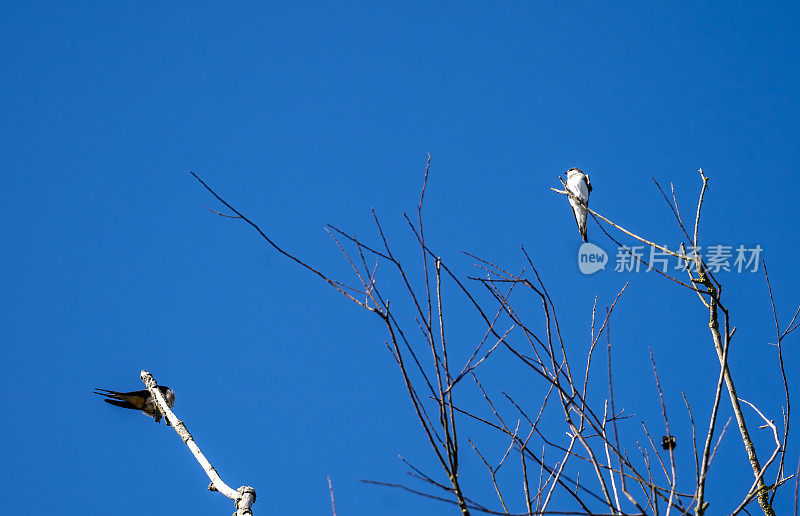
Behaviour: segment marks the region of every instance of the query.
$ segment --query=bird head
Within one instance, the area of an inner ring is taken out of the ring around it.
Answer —
[[[158,386],[159,389],[164,397],[167,404],[171,409],[174,405],[175,397],[174,392],[170,388],[163,386]]]

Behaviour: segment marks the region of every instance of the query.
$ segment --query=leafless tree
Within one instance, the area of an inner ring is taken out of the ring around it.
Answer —
[[[671,200],[655,182],[685,240],[679,252],[630,231],[589,208],[600,229],[623,249],[631,250],[618,239],[629,238],[686,262],[686,280],[652,268],[696,298],[708,313],[710,339],[720,362],[715,392],[698,394],[714,400],[707,425],[695,428],[695,417],[684,393],[684,402],[691,424],[695,469],[693,489],[679,490],[668,412],[654,355],[650,355],[663,415],[663,443],[656,443],[644,421],[641,426],[648,443],[620,442],[620,428],[630,418],[615,408],[610,325],[612,315],[628,284],[624,286],[599,316],[596,297],[588,342],[580,348],[562,337],[560,320],[549,291],[524,247],[522,251],[523,265],[519,273],[470,253],[479,273],[465,276],[454,271],[424,237],[423,204],[430,168],[430,154],[414,219],[403,214],[420,260],[412,269],[403,264],[373,209],[377,243],[370,243],[331,224],[325,227],[354,274],[355,286],[331,277],[277,244],[262,229],[192,172],[193,176],[225,207],[211,212],[247,223],[275,250],[317,276],[355,304],[379,318],[386,327],[386,345],[396,365],[439,473],[426,472],[403,459],[421,487],[378,481],[366,482],[397,488],[454,505],[463,514],[690,514],[702,516],[710,505],[705,488],[712,462],[728,424],[719,431],[718,417],[723,390],[727,393],[753,473],[752,486],[735,500],[714,500],[719,507],[731,505],[730,514],[741,513],[755,500],[765,515],[775,515],[772,505],[779,488],[797,475],[784,475],[789,431],[790,401],[781,342],[800,325],[797,313],[785,327],[779,324],[765,263],[764,271],[775,321],[777,356],[785,393],[781,430],[753,404],[738,397],[728,362],[730,344],[736,330],[722,298],[723,287],[700,255],[700,221],[709,179],[700,171],[702,182],[691,234],[684,223],[672,185]],[[525,409],[529,404],[502,391],[504,410],[479,379],[480,368],[500,352],[516,361],[530,373],[532,382],[544,386],[535,410]],[[460,361],[448,346],[447,308],[456,299],[470,306],[475,319],[482,325],[481,338]],[[484,465],[497,501],[491,504],[466,493],[458,474],[465,453],[474,453]],[[753,409],[748,419],[757,416],[774,435],[775,446],[763,466],[750,434],[743,404]],[[487,444],[464,439],[464,425],[477,425],[490,429],[505,451],[494,462],[485,451]],[[509,499],[509,482],[498,472],[512,462],[519,466],[518,488],[525,512],[511,511],[520,504]],[[602,379],[589,373],[604,336],[608,367]],[[542,430],[544,422],[562,420],[567,440]],[[459,402],[466,389],[477,390],[485,406]],[[519,295],[540,305],[538,317],[530,318],[527,307],[519,308]],[[389,301],[401,296],[410,308],[397,311]],[[568,357],[577,349],[587,349],[579,365]],[[577,199],[564,188],[551,190]],[[767,472],[775,464],[773,473],[768,481]],[[648,267],[646,260],[630,253]],[[390,271],[395,281],[386,279]]]

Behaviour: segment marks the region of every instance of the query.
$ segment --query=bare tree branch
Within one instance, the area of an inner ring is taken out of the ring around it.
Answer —
[[[158,408],[195,457],[211,481],[208,490],[217,491],[234,501],[237,511],[234,516],[252,516],[252,506],[256,498],[256,492],[252,487],[242,486],[236,491],[223,482],[219,475],[201,451],[183,422],[177,418],[166,402],[153,377],[149,372],[142,370],[140,376],[151,395],[156,401]]]

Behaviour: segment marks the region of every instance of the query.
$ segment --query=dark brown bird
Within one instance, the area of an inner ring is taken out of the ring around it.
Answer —
[[[664,435],[666,436],[662,436],[662,441],[661,445],[664,450],[670,450],[675,448],[676,446],[676,439],[674,436],[670,435]]]
[[[156,422],[160,422],[161,417],[161,413],[157,406],[156,400],[151,395],[147,389],[127,392],[122,392],[104,389],[96,388],[94,393],[106,397],[105,402],[123,408],[141,411],[148,416],[153,417]],[[169,388],[165,386],[159,386],[157,387],[164,397],[167,404],[171,409],[173,407],[175,398],[174,392]],[[170,425],[168,419],[165,424]]]

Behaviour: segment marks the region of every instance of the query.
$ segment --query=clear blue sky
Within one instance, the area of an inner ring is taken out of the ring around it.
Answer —
[[[575,261],[579,238],[565,199],[549,191],[559,173],[576,164],[592,175],[592,207],[663,243],[677,244],[679,235],[650,177],[675,185],[686,216],[693,211],[701,166],[711,178],[702,233],[708,244],[763,246],[783,324],[799,303],[796,173],[800,163],[798,6],[789,2],[725,2],[670,6],[645,3],[425,2],[389,6],[366,2],[257,2],[225,5],[199,1],[150,5],[97,2],[0,2],[0,147],[3,236],[2,384],[8,399],[1,427],[6,512],[19,512],[33,502],[40,513],[71,514],[129,514],[221,514],[232,511],[229,500],[204,491],[207,479],[174,433],[140,415],[116,410],[91,395],[91,388],[138,389],[141,368],[176,390],[176,410],[228,484],[257,487],[256,514],[330,514],[326,475],[333,476],[339,514],[443,514],[454,509],[401,492],[360,484],[358,478],[409,482],[398,453],[439,476],[390,356],[380,322],[271,249],[243,224],[211,215],[204,206],[219,207],[187,173],[193,169],[288,249],[342,279],[352,278],[322,226],[329,221],[376,243],[368,209],[374,206],[412,265],[417,255],[401,214],[416,207],[427,151],[433,156],[426,203],[427,239],[462,275],[477,273],[464,249],[521,270],[520,242],[530,251],[558,306],[570,348],[578,358],[585,349],[594,295],[602,308],[630,280],[613,324],[619,398],[629,415],[629,451],[642,439],[640,420],[661,435],[660,408],[649,365],[648,346],[657,358],[687,486],[694,474],[680,390],[686,390],[699,423],[707,420],[717,368],[702,308],[693,296],[657,276],[606,271],[582,277]],[[726,296],[737,330],[731,360],[740,395],[780,421],[781,390],[767,294],[761,274],[726,274]],[[725,493],[746,491],[752,478],[734,425],[730,426],[709,481],[714,515],[732,507]],[[481,371],[491,394],[510,389],[530,407],[538,406],[543,387],[507,356],[499,355]],[[463,483],[478,499],[494,505],[487,473],[464,443]],[[480,337],[465,311],[453,308],[452,350],[463,360]],[[785,352],[792,393],[798,395],[798,341],[789,339]],[[495,456],[505,445],[477,428],[473,436]],[[750,419],[763,457],[771,452],[771,437]],[[518,470],[512,468],[507,491],[521,511]],[[590,221],[589,239],[613,253],[615,248]],[[780,514],[794,504],[790,486],[776,504]],[[796,467],[798,443],[789,453],[789,469]],[[537,304],[519,298],[534,319]]]

